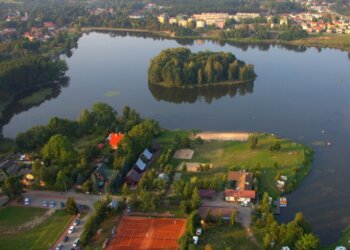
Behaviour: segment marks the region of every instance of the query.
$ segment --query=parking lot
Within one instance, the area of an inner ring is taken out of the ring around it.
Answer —
[[[78,217],[80,216],[76,216],[65,230],[63,234],[62,234],[60,238],[56,243],[51,249],[55,250],[58,244],[61,243],[62,245],[61,250],[69,250],[73,248],[73,244],[76,239],[80,238],[80,236],[83,230],[84,225],[86,221],[86,215],[84,218],[80,218]],[[71,226],[73,226],[75,229],[73,233],[68,233],[68,231]],[[75,226],[74,225],[75,220],[77,219],[79,218],[79,224]],[[68,236],[68,240],[65,242],[62,240],[66,237],[64,236]]]
[[[80,206],[84,206],[92,209],[93,205],[102,196],[95,195],[91,195],[79,193],[72,192],[61,192],[45,191],[29,190],[23,194],[23,200],[21,203],[16,205],[24,205],[26,199],[29,199],[29,207],[38,207],[50,209],[60,209],[64,208],[68,197],[72,197],[76,202]],[[79,219],[79,224],[75,226],[74,232],[68,233],[69,228],[75,223],[76,217],[74,218],[57,241],[51,248],[51,249],[55,250],[58,244],[62,242],[61,250],[69,250],[73,248],[73,244],[76,239],[79,238],[83,230],[84,224],[88,216]],[[64,243],[63,240],[65,236],[68,236],[68,240]]]

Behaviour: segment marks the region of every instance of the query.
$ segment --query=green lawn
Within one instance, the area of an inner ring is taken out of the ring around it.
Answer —
[[[0,233],[2,233],[6,231],[16,230],[19,226],[31,220],[36,217],[42,216],[47,210],[42,208],[27,208],[12,206],[7,206],[5,207],[0,209]]]
[[[158,143],[164,147],[166,147],[172,145],[176,136],[184,137],[188,137],[192,133],[191,131],[177,130],[163,130],[156,138]]]
[[[244,228],[240,226],[235,226],[233,227],[227,224],[222,225],[211,225],[207,228],[203,230],[202,234],[199,239],[198,245],[198,249],[203,249],[206,244],[211,244],[214,249],[223,250],[227,249],[234,250],[250,250],[252,249],[257,250],[261,249],[260,244],[251,239],[247,238],[246,232]]]
[[[97,145],[102,142],[103,142],[105,138],[104,137],[103,135],[97,135],[93,134],[91,135],[87,135],[82,137],[75,141],[74,141],[73,145],[75,149],[76,150],[80,153],[81,153],[88,147],[92,145],[98,146]],[[108,145],[105,146],[108,147]]]
[[[50,245],[54,243],[72,219],[72,215],[67,215],[64,210],[57,210],[46,220],[42,223],[32,228],[20,230],[12,230],[25,223],[32,220],[37,216],[41,216],[47,211],[46,209],[22,207],[13,207],[9,206],[0,210],[0,223],[2,232],[9,231],[13,232],[1,233],[0,236],[0,249],[4,250],[23,249],[33,250],[40,249],[47,249]],[[7,229],[4,227],[8,225]]]
[[[300,144],[298,144],[286,139],[281,139],[271,135],[263,134],[258,134],[258,144],[256,149],[251,149],[249,142],[225,141],[210,141],[196,147],[193,159],[188,162],[213,163],[213,167],[210,171],[195,172],[197,173],[189,172],[183,173],[183,178],[188,179],[193,176],[200,178],[226,174],[231,169],[240,170],[238,169],[252,170],[256,168],[259,163],[261,175],[259,179],[259,192],[267,191],[274,197],[278,196],[279,192],[275,186],[274,182],[274,178],[278,172],[288,177],[288,182],[292,183],[295,182],[295,188],[308,172],[310,168],[310,164],[304,164],[308,157],[305,153],[311,150]],[[281,144],[281,150],[277,152],[270,151],[270,145],[278,140]],[[179,164],[174,161],[173,164]]]

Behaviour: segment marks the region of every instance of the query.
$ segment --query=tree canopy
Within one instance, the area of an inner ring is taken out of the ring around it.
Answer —
[[[213,52],[207,51],[203,52],[193,53],[187,48],[164,49],[159,55],[152,59],[150,65],[148,73],[149,84],[157,84],[169,87],[173,87],[196,86],[212,84],[223,82],[230,82],[249,81],[253,80],[256,76],[253,65],[244,63],[243,61],[237,60],[235,56],[231,53],[219,52]]]

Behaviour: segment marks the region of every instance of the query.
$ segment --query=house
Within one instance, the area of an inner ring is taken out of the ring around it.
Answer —
[[[140,157],[135,164],[133,168],[137,171],[141,173],[142,172],[146,170],[147,164],[145,162],[144,163]]]
[[[133,168],[128,172],[128,173],[124,179],[125,182],[130,185],[133,186],[137,185],[137,184],[141,178],[142,176],[142,174],[138,172]]]
[[[121,133],[110,133],[106,140],[109,141],[110,147],[114,150],[116,150],[123,137],[123,134]]]
[[[112,177],[114,175],[119,171],[108,168],[106,164],[102,163],[100,163],[95,171],[95,175],[99,184],[99,186],[103,186],[104,183],[109,181]]]
[[[147,162],[151,160],[153,155],[150,151],[146,148],[141,155],[141,157],[145,159]]]
[[[169,17],[168,18],[168,14],[164,13],[162,14],[157,17],[159,22],[163,24],[167,22]]]
[[[213,199],[216,193],[215,190],[209,189],[200,189],[199,192],[199,196],[203,199]]]
[[[235,171],[231,171],[228,173],[227,182],[227,188],[224,193],[225,199],[226,201],[231,202],[250,202],[254,200],[256,196],[255,190],[253,190],[253,174],[249,172],[241,171],[237,172]]]

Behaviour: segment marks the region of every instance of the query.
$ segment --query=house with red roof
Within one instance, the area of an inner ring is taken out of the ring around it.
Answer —
[[[109,141],[110,147],[115,150],[117,149],[119,144],[121,141],[123,137],[123,134],[121,133],[110,133],[106,140]]]
[[[241,171],[231,171],[228,173],[227,182],[227,187],[225,191],[224,192],[225,201],[230,202],[240,202],[249,203],[255,200],[256,196],[256,193],[254,189],[253,191],[253,174],[249,172]]]

